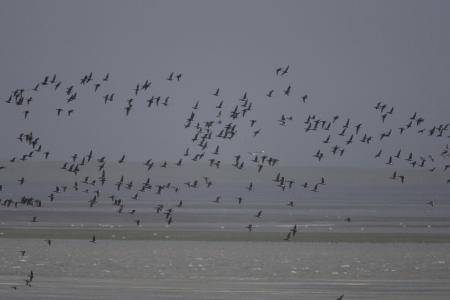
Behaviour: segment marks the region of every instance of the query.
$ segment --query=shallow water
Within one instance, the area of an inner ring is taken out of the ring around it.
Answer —
[[[147,297],[154,299],[250,299],[290,299],[301,297],[316,299],[333,299],[343,293],[349,299],[441,299],[446,299],[450,292],[450,259],[449,244],[309,243],[247,242],[177,241],[121,241],[101,240],[94,244],[81,240],[55,240],[50,248],[42,240],[28,239],[2,239],[1,258],[0,299],[26,299],[32,295],[36,299],[62,298],[66,299],[119,299],[123,297],[130,299],[143,299]],[[24,286],[23,281],[31,269],[35,275],[32,288]],[[28,249],[24,257],[16,251]],[[19,285],[17,290],[10,289],[10,285]]]

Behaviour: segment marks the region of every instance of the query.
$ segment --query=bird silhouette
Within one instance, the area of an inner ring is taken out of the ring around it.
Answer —
[[[286,241],[290,241],[291,239],[292,231],[289,231],[285,238],[283,239]]]
[[[291,86],[289,85],[284,91],[284,95],[289,96],[291,91]]]
[[[291,66],[288,65],[282,70],[280,75],[283,76],[288,73],[289,67]]]

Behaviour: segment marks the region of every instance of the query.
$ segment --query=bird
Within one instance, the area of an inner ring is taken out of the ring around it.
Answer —
[[[258,167],[257,172],[260,173],[264,165],[263,164],[259,164]]]
[[[325,182],[325,178],[323,177],[321,177],[321,182],[320,180],[319,184],[323,185],[327,184]]]
[[[64,110],[62,108],[58,108],[56,109],[57,111],[57,116],[60,116],[62,111]]]
[[[283,76],[288,73],[289,67],[291,66],[288,65],[282,70],[281,75],[282,76]]]
[[[295,225],[289,230],[292,232],[292,236],[295,236],[297,232],[297,224],[293,224]]]
[[[212,154],[217,155],[219,154],[219,145],[217,145],[214,151],[213,153],[212,151]]]
[[[282,67],[278,67],[275,71],[275,72],[278,77],[281,71],[282,71]]]
[[[375,158],[379,158],[381,156],[382,150],[383,149],[380,149],[375,156]]]
[[[398,172],[394,171],[392,176],[390,178],[394,180],[397,178],[397,173]]]
[[[128,116],[133,106],[134,105],[130,104],[124,108],[126,112],[126,116]]]
[[[93,235],[90,241],[92,243],[96,243],[96,239],[95,235]]]
[[[391,155],[386,163],[388,165],[392,165],[393,164],[392,157]]]
[[[151,82],[147,80],[146,80],[142,86],[141,85],[141,89],[145,90],[145,91],[151,86],[152,82]]]
[[[283,239],[286,241],[290,241],[291,239],[292,231],[289,231],[285,238]]]
[[[290,85],[284,90],[284,94],[287,96],[289,96],[291,91],[291,85]]]

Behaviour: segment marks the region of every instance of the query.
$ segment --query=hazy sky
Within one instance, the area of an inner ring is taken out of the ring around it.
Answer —
[[[222,147],[222,159],[231,161],[232,155],[263,149],[286,164],[318,164],[312,156],[318,148],[327,153],[333,144],[344,146],[345,139],[334,139],[329,146],[320,142],[327,136],[327,132],[305,133],[303,121],[310,114],[329,119],[336,114],[341,116],[333,132],[338,132],[348,116],[352,125],[363,122],[363,131],[374,136],[374,144],[367,145],[357,142],[347,147],[343,158],[329,157],[320,163],[324,165],[375,166],[380,163],[372,157],[381,148],[394,152],[399,148],[422,155],[438,153],[450,139],[422,136],[413,132],[400,136],[397,129],[405,125],[416,110],[425,119],[424,128],[450,121],[450,1],[131,1],[4,1],[0,3],[0,100],[1,137],[0,159],[7,159],[26,152],[28,148],[16,140],[19,133],[32,131],[52,154],[52,159],[67,159],[74,153],[87,153],[90,149],[111,159],[119,159],[124,152],[129,160],[177,160],[191,142],[193,130],[182,127],[196,100],[200,102],[196,117],[202,121],[215,119],[219,100],[224,100],[225,119],[246,90],[254,110],[243,120],[238,120],[238,136],[232,141],[214,141],[206,151],[211,152],[217,143]],[[63,82],[61,90],[55,92],[43,88],[33,95],[33,103],[28,107],[18,107],[4,103],[13,88],[33,88],[46,75],[54,75]],[[147,79],[153,82],[150,91],[135,98],[135,106],[129,117],[125,117],[126,100],[133,96],[133,88]],[[94,94],[92,86],[79,88],[79,79],[92,71],[96,83],[109,71],[111,79]],[[169,106],[147,109],[145,101],[152,95],[171,96]],[[395,108],[394,114],[383,124],[379,113],[373,108],[379,100]],[[78,100],[68,106],[63,89],[74,84],[78,92]],[[57,118],[56,111],[58,107],[75,109],[74,116]],[[289,73],[282,78],[275,77],[275,68],[290,65]],[[180,82],[170,82],[164,79],[172,72],[184,74]],[[393,128],[393,138],[378,143],[379,134]],[[103,105],[103,94],[116,93],[115,103]],[[283,113],[294,118],[284,128],[277,121]],[[293,86],[291,97],[284,97],[281,92],[289,85]],[[298,99],[306,93],[310,97],[304,105]],[[272,88],[276,95],[269,100],[265,95]],[[22,111],[26,109],[32,112],[25,121]],[[258,120],[254,128],[248,126],[249,119]],[[220,97],[211,96],[217,88],[221,89]],[[262,129],[260,134],[253,139],[253,130]]]

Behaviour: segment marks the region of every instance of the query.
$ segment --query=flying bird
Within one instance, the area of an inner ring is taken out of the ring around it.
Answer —
[[[290,85],[284,90],[284,94],[287,96],[289,96],[291,91],[291,85]]]

